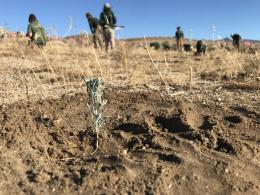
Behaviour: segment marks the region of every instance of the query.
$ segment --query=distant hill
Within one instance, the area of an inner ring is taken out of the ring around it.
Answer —
[[[63,37],[55,37],[49,36],[50,40],[54,39],[65,40],[72,40],[79,41],[83,39],[90,38],[91,38],[92,35],[90,34],[84,33],[82,34],[74,35]],[[25,36],[25,33],[21,32],[10,32],[0,26],[0,37],[11,38],[16,37],[17,35],[21,36]],[[165,36],[167,37],[161,36],[157,36],[159,37],[146,37],[146,40],[149,42],[158,42],[171,41],[175,41],[175,40],[174,36]],[[144,37],[136,37],[138,38],[134,38],[118,39],[121,40],[129,42],[144,42]],[[243,39],[243,41],[249,41],[255,43],[260,43],[260,40],[247,39]],[[230,42],[228,41],[232,41],[232,39],[228,37],[225,38],[220,40]],[[197,39],[192,39],[193,42],[199,40]],[[214,40],[209,40],[203,39],[204,40],[210,42]],[[188,37],[185,41],[189,41]]]

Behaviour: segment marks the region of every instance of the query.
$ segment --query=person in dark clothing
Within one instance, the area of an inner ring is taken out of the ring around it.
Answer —
[[[206,45],[204,44],[202,40],[198,40],[200,41],[197,41],[196,48],[197,51],[196,51],[195,55],[201,55],[206,53],[206,49],[207,49]]]
[[[115,47],[115,36],[114,29],[116,25],[117,19],[114,13],[111,8],[110,4],[106,3],[104,6],[103,11],[100,15],[100,22],[103,29],[103,32],[105,41],[106,51],[108,51],[110,45],[111,49],[114,49]]]
[[[184,51],[189,52],[193,50],[191,49],[193,49],[191,44],[184,44],[183,47],[184,47]]]
[[[91,15],[90,13],[86,13],[86,17],[88,21],[90,30],[92,32],[93,38],[94,47],[97,48],[102,48],[103,44],[102,34],[102,30],[99,20]]]
[[[156,50],[160,49],[161,46],[159,42],[151,42],[150,45],[150,47],[154,48]]]
[[[163,50],[170,50],[171,48],[170,43],[168,41],[164,41],[161,45],[162,45]]]
[[[177,51],[182,52],[183,44],[184,34],[181,30],[181,27],[177,27],[177,30],[175,34],[176,41],[177,47]]]
[[[237,49],[238,49],[239,52],[241,49],[241,39],[242,39],[240,35],[238,34],[232,34],[231,37],[233,41],[233,46]]]

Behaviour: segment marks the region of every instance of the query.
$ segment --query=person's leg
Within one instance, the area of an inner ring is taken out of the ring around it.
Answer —
[[[31,46],[32,46],[33,43],[31,39],[28,40],[28,45]]]
[[[104,41],[103,36],[102,32],[103,34],[103,32],[101,27],[99,27],[98,26],[97,31],[96,33],[98,46],[102,49],[103,47],[103,39]]]
[[[179,53],[179,39],[176,39],[177,52],[178,51]]]
[[[238,51],[241,51],[241,42],[239,40],[237,44]]]
[[[110,39],[109,38],[109,28],[104,28],[103,30],[105,45],[106,50],[108,53]]]
[[[102,32],[101,29],[98,29],[97,34],[97,39],[99,47],[102,49],[103,47]]]
[[[111,49],[115,49],[115,33],[113,29],[111,28],[109,28],[110,40],[111,45]]]
[[[95,33],[93,33],[93,40],[94,46],[97,50],[98,46],[97,39],[97,34]]]
[[[205,47],[207,46],[203,45],[203,49],[202,52],[203,50],[203,55],[207,54],[206,53],[207,48]]]
[[[180,42],[180,47],[179,45],[180,49],[180,52],[183,52],[183,39],[181,37]]]
[[[237,51],[238,49],[238,42],[236,40],[234,43],[234,47]]]
[[[233,40],[233,47],[237,48],[236,47],[236,42],[237,41]]]

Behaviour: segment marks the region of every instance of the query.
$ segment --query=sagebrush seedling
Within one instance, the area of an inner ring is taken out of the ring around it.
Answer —
[[[103,114],[104,108],[108,101],[103,98],[103,93],[102,80],[98,79],[85,79],[85,80],[87,87],[87,93],[90,100],[90,102],[88,105],[88,106],[90,109],[92,116],[92,122],[93,126],[92,127],[95,133],[96,137],[96,141],[95,150],[93,153],[99,148],[99,138],[100,130],[104,122],[104,118]]]

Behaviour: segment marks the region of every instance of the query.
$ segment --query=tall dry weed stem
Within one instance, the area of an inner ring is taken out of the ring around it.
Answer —
[[[151,55],[149,50],[147,41],[145,37],[144,37],[146,48],[145,46],[148,56],[149,54],[149,57],[152,63],[156,69],[161,79],[166,87],[170,87],[169,86],[165,80],[164,79],[162,74],[159,69],[157,65],[154,61]]]

